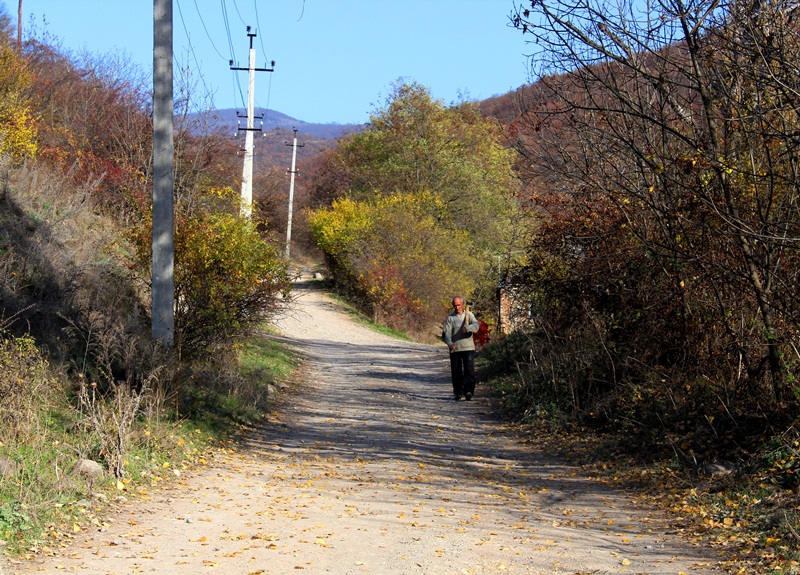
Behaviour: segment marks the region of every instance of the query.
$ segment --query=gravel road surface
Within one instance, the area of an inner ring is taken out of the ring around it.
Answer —
[[[398,341],[355,324],[339,305],[307,281],[299,281],[293,312],[277,323],[282,339],[297,349],[305,358],[301,381],[283,394],[278,411],[239,449],[217,454],[206,467],[185,475],[179,484],[153,494],[150,501],[132,500],[120,508],[107,528],[79,536],[70,547],[10,567],[12,575],[35,572],[95,575],[162,574],[289,574],[301,570],[316,574],[439,575],[504,573],[554,575],[602,574],[695,575],[718,573],[714,551],[694,546],[670,530],[669,517],[637,507],[631,497],[585,478],[579,471],[540,451],[493,416],[479,385],[476,398],[469,402],[452,400],[446,348]]]

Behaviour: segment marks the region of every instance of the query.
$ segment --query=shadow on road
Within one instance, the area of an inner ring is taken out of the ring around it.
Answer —
[[[495,525],[513,539],[515,529],[526,529],[545,539],[573,541],[579,548],[602,550],[604,555],[631,551],[620,544],[637,532],[636,549],[640,557],[650,556],[650,566],[668,562],[672,551],[660,545],[666,536],[663,517],[652,517],[632,507],[630,499],[605,484],[593,481],[523,438],[496,417],[478,385],[476,398],[471,401],[453,401],[447,353],[444,346],[424,345],[356,334],[351,341],[326,340],[326,334],[341,334],[345,329],[324,322],[341,321],[356,329],[334,302],[313,296],[314,286],[304,286],[298,296],[318,307],[303,312],[310,325],[302,337],[270,336],[297,349],[304,359],[304,381],[294,388],[277,415],[249,438],[248,445],[255,457],[280,457],[298,478],[345,476],[354,491],[369,489],[372,498],[398,497],[413,501],[437,499],[446,505],[501,517]],[[684,560],[709,564],[709,550],[689,548],[681,550]],[[672,573],[671,566],[651,573]],[[339,312],[336,321],[324,312]]]

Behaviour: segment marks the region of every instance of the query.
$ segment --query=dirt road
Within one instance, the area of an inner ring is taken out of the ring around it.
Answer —
[[[296,310],[278,324],[285,340],[302,351],[307,360],[302,388],[243,449],[218,455],[208,467],[185,477],[180,486],[157,493],[149,502],[133,501],[117,514],[108,530],[95,532],[52,558],[11,566],[14,574],[36,572],[99,575],[142,573],[169,574],[287,574],[302,570],[316,574],[430,575],[507,573],[528,574],[633,574],[666,575],[714,573],[715,554],[670,535],[663,516],[636,509],[629,498],[583,478],[578,471],[541,454],[490,415],[488,402],[479,393],[472,402],[452,401],[445,347],[399,342],[352,323],[338,305],[308,284],[300,283]]]

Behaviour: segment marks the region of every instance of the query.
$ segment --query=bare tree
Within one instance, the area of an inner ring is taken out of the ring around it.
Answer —
[[[610,261],[614,253],[649,269],[637,277],[637,286],[615,291],[619,299],[658,286],[659,294],[641,293],[628,303],[653,305],[638,312],[654,314],[652,321],[685,338],[680,361],[703,365],[717,353],[730,359],[732,378],[752,392],[763,382],[772,400],[790,396],[786,375],[800,323],[793,293],[798,267],[797,249],[800,238],[797,143],[800,40],[793,5],[788,2],[740,2],[663,0],[646,4],[627,2],[537,0],[511,14],[514,25],[534,40],[533,73],[540,80],[524,95],[526,111],[516,133],[538,193],[549,197],[541,206],[556,206],[560,217],[587,218],[584,235],[573,220],[563,252],[598,273],[618,273],[623,263]],[[714,352],[700,348],[714,333]],[[592,267],[585,261],[593,255],[605,264]],[[598,245],[613,246],[614,250],[597,250]]]

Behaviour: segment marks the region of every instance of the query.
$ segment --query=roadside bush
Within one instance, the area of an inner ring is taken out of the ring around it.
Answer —
[[[441,201],[429,193],[376,196],[371,201],[336,200],[331,208],[316,210],[309,215],[311,232],[332,270],[338,289],[353,298],[376,322],[410,334],[428,336],[431,326],[439,324],[449,308],[450,298],[455,294],[469,294],[475,277],[480,275],[480,262],[470,256],[472,244],[466,232],[440,226],[435,216],[443,209]]]
[[[231,338],[245,335],[286,306],[291,285],[288,263],[283,260],[277,247],[261,238],[254,222],[230,214],[216,213],[187,217],[178,224],[175,237],[175,254],[176,338],[184,355],[191,356],[202,355],[217,346],[228,344]]]
[[[24,435],[34,424],[43,407],[50,404],[52,396],[59,392],[60,387],[56,379],[50,374],[47,361],[39,351],[34,340],[30,336],[14,337],[0,329],[0,411],[0,444],[17,440]]]

